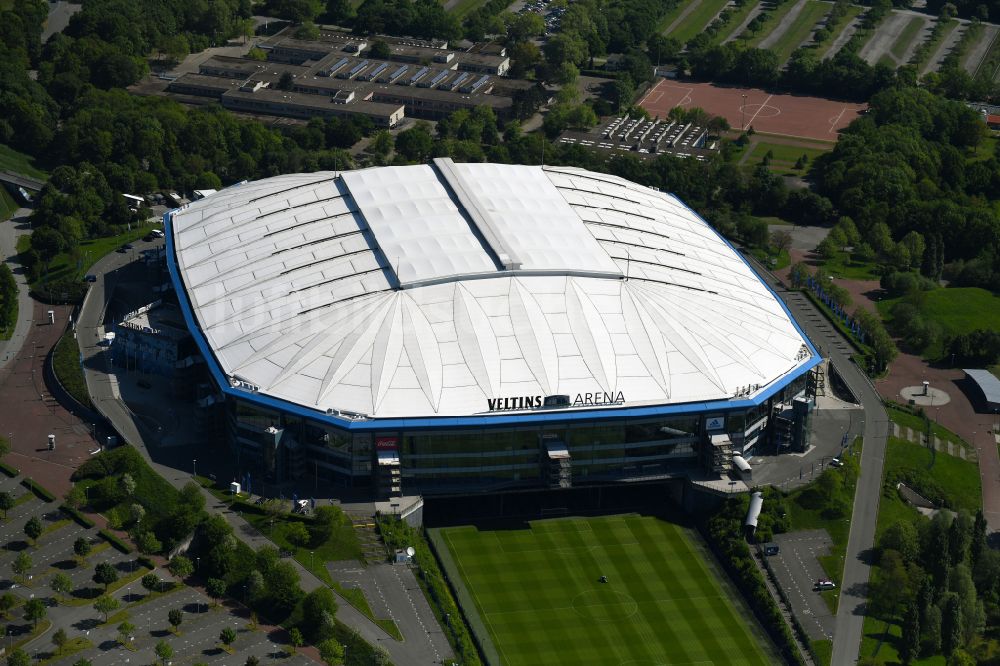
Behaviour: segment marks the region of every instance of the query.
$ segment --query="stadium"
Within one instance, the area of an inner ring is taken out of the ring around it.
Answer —
[[[807,438],[808,406],[802,396],[818,354],[783,305],[730,245],[676,197],[613,176],[574,168],[460,163],[437,158],[432,164],[288,175],[237,185],[167,214],[167,262],[182,315],[211,373],[233,455],[241,468],[280,481],[303,478],[342,487],[370,488],[379,495],[456,493],[521,488],[556,488],[729,471],[734,453],[748,455],[765,443],[792,448]]]

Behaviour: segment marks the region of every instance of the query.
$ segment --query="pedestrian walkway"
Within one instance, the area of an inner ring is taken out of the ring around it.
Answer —
[[[0,223],[0,259],[10,267],[18,287],[18,320],[10,340],[0,340],[0,368],[3,368],[17,356],[23,346],[33,322],[33,302],[30,296],[24,268],[18,261],[17,240],[20,236],[30,234],[26,217],[32,212],[28,209],[21,208],[16,211],[11,219]]]

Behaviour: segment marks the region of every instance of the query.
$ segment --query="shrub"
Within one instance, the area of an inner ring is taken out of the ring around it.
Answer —
[[[18,469],[4,462],[0,462],[0,472],[11,478],[16,477],[20,473]]]
[[[107,530],[102,529],[98,532],[100,536],[110,543],[115,548],[121,552],[127,554],[131,553],[132,551],[131,547],[117,536]]]
[[[53,502],[56,498],[52,493],[31,479],[25,479],[20,483],[45,502]]]
[[[79,511],[66,505],[61,505],[60,510],[62,511],[84,528],[90,528],[95,526],[95,522]]]

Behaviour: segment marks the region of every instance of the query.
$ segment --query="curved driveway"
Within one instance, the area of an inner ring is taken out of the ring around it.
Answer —
[[[850,359],[852,350],[842,337],[816,309],[802,293],[787,290],[755,261],[747,256],[762,277],[785,303],[802,328],[824,356],[828,357],[864,409],[864,443],[861,460],[861,473],[856,490],[839,604],[835,622],[832,666],[846,666],[857,662],[861,642],[868,583],[870,575],[884,459],[888,433],[888,417],[880,397],[872,383]]]

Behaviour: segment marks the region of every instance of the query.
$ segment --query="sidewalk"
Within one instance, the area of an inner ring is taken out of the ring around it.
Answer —
[[[17,254],[16,246],[18,237],[30,233],[29,229],[19,227],[27,225],[26,218],[32,212],[28,209],[21,208],[16,211],[10,220],[0,223],[0,259],[8,264],[13,273],[18,286],[19,294],[18,320],[10,340],[0,340],[0,369],[4,368],[20,351],[27,337],[33,321],[33,302],[29,295],[28,287],[23,268],[16,260]]]

